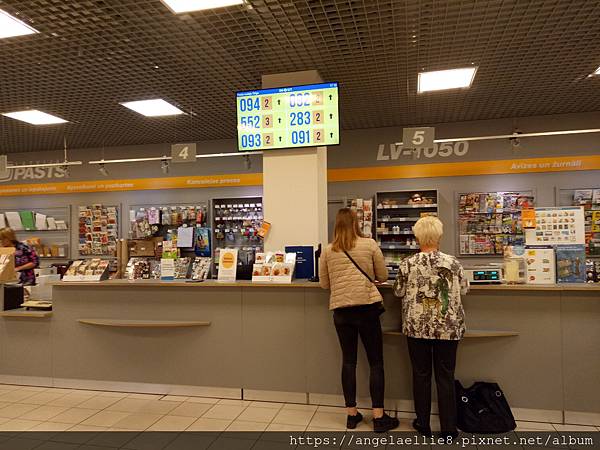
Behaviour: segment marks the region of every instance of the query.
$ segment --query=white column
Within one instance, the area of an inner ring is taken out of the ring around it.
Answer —
[[[266,150],[263,155],[263,203],[265,220],[271,223],[272,227],[265,241],[265,251],[283,250],[286,245],[312,245],[316,248],[319,243],[326,244],[328,240],[327,213],[327,146],[317,148],[280,150]],[[315,70],[262,76],[262,88],[270,88],[321,83],[322,79]]]

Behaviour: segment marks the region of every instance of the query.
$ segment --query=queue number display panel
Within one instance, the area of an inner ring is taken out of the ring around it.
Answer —
[[[238,151],[252,151],[291,148],[335,145],[339,144],[339,132],[338,83],[325,83],[320,84],[237,92],[237,111]]]

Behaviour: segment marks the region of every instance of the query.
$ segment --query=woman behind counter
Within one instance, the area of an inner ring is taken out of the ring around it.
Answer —
[[[430,436],[431,385],[432,361],[436,380],[441,428],[442,436],[457,437],[455,388],[454,380],[457,346],[465,331],[464,314],[461,298],[468,290],[468,281],[465,279],[462,266],[455,257],[439,252],[439,245],[443,232],[443,223],[436,217],[430,216],[419,219],[413,227],[413,232],[420,245],[421,252],[401,261],[394,287],[394,294],[402,299],[402,323],[403,333],[407,336],[408,348],[413,371],[413,393],[416,415],[413,427],[422,434]]]
[[[14,231],[10,228],[0,229],[0,245],[3,247],[11,247],[15,248],[15,269],[19,274],[19,280],[22,285],[36,285],[36,279],[34,269],[39,266],[39,259],[34,249],[23,243],[18,241]]]
[[[373,412],[373,427],[375,432],[386,432],[399,426],[399,420],[384,413],[384,374],[382,333],[379,316],[383,311],[382,297],[374,283],[375,280],[387,282],[388,274],[382,253],[374,240],[362,237],[355,212],[348,208],[343,208],[337,213],[333,241],[325,250],[321,258],[319,274],[321,288],[331,290],[329,310],[333,310],[334,323],[342,350],[342,384],[347,412],[347,429],[355,429],[363,418],[356,406],[356,373],[358,337],[360,337],[366,352],[370,367],[370,390]]]

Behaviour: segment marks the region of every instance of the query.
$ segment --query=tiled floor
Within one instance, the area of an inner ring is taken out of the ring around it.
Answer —
[[[345,409],[336,407],[220,399],[181,396],[136,394],[18,386],[12,385],[0,385],[0,433],[11,431],[92,431],[113,430],[136,431],[271,431],[345,431]],[[600,428],[532,422],[518,422],[517,431],[600,431]],[[360,424],[357,431],[371,431],[370,411],[362,411],[367,420]],[[412,431],[408,415],[402,414],[400,430]]]

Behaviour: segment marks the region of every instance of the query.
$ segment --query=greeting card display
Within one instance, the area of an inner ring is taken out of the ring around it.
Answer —
[[[79,206],[79,255],[98,255],[115,256],[116,252],[118,235],[118,211],[116,206],[107,206],[100,204],[96,204],[89,206]]]
[[[108,260],[104,260],[97,258],[84,260],[76,260],[71,264],[62,280],[67,282],[88,281],[101,281],[109,278],[109,266],[110,262]]]
[[[263,282],[288,284],[292,282],[296,261],[296,253],[286,253],[282,251],[277,252],[259,253],[256,254],[256,260],[253,266],[252,277],[252,282]]]

